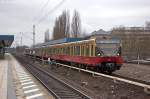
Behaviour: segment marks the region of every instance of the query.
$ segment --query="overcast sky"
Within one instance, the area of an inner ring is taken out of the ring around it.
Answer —
[[[150,0],[48,0],[0,0],[0,34],[14,34],[15,36],[16,42],[17,40],[19,45],[20,41],[20,36],[19,32],[23,32],[23,44],[27,45],[31,45],[32,43],[32,25],[35,24],[36,26],[36,43],[41,42],[43,42],[44,36],[44,32],[49,28],[50,32],[51,35],[55,19],[57,17],[61,14],[63,10],[69,10],[72,17],[73,10],[76,9],[80,14],[82,25],[82,29],[88,33],[93,32],[91,31],[102,29],[106,30],[110,30],[114,27],[122,25],[129,26],[144,26],[145,21],[150,21]]]

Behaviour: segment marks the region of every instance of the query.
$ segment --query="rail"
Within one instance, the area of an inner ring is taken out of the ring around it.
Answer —
[[[150,90],[149,92],[150,88],[150,85],[149,85],[142,83],[134,81],[121,78],[109,75],[108,75],[101,73],[100,73],[93,71],[88,70],[75,67],[64,64],[58,63],[54,63],[57,65],[59,65],[70,68],[80,71],[81,71],[92,74],[93,76],[96,75],[108,78],[119,81],[127,83],[141,87],[145,88],[144,89],[144,92],[148,94],[150,94]],[[48,60],[46,60],[38,59],[45,62],[48,62]]]
[[[65,97],[69,98],[66,96],[73,97],[71,98],[75,97],[81,99],[79,98],[86,99],[91,99],[91,98],[80,91],[76,89],[70,85],[59,79],[55,77],[46,71],[45,71],[42,69],[37,67],[22,60],[21,61],[23,62],[28,65],[26,65],[27,68],[33,75],[34,76],[50,91],[56,99],[64,99],[61,97]],[[50,78],[50,82],[52,82],[52,85],[53,83],[57,85],[53,86],[51,87],[53,88],[49,88],[43,81],[42,79],[37,76],[38,75],[39,73],[41,75],[44,74],[42,77],[46,77],[44,76],[50,77],[49,80]],[[33,72],[35,68],[36,71],[36,72],[35,72]],[[38,73],[38,74],[37,73],[36,73],[37,71]],[[59,94],[62,93],[64,94]],[[70,93],[67,93],[68,92]],[[67,95],[68,94],[70,95]]]

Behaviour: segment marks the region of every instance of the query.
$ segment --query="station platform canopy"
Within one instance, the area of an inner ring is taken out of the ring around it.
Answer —
[[[14,40],[14,35],[0,35],[0,47],[10,47],[12,43]]]

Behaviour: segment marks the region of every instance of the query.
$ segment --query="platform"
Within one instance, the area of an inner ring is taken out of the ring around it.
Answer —
[[[6,55],[5,53],[5,59],[1,60],[0,61],[0,99],[54,99],[40,83],[24,68],[11,54],[7,53]]]

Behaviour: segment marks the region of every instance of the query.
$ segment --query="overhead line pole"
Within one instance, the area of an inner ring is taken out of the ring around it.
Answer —
[[[35,47],[35,25],[33,25],[33,47]]]
[[[22,32],[20,32],[21,38],[21,42],[20,43],[21,45],[19,46],[22,46]]]

